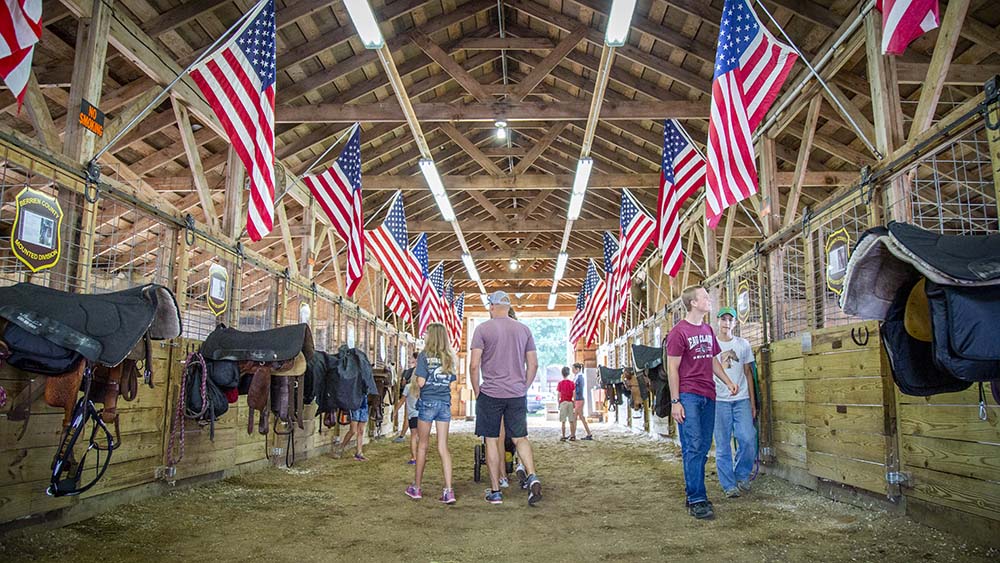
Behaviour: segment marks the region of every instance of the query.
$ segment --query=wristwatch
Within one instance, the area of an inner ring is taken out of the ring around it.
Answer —
[[[669,402],[672,404],[680,404],[680,400],[678,399],[673,399]]]

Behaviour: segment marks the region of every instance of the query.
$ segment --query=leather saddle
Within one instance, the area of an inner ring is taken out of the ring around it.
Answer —
[[[602,385],[605,391],[605,400],[611,409],[617,411],[617,407],[622,404],[622,398],[624,387],[622,379],[624,368],[618,368],[614,369],[603,366],[599,366],[599,374]]]
[[[849,259],[841,302],[843,312],[863,318],[882,321],[880,336],[888,354],[895,381],[903,393],[923,396],[966,389],[972,383],[980,383],[980,416],[985,417],[985,400],[982,383],[992,380],[995,393],[1000,383],[1000,343],[993,334],[997,316],[1000,312],[1000,234],[982,235],[943,235],[905,223],[891,222],[887,226],[871,229],[862,234]]]
[[[304,384],[303,377],[314,352],[311,330],[307,324],[302,323],[263,331],[246,332],[220,325],[206,338],[199,351],[207,361],[236,361],[243,378],[250,380],[240,385],[246,389],[247,403],[251,410],[248,419],[247,434],[253,434],[253,410],[259,411],[258,430],[259,434],[267,434],[269,427],[269,412],[275,412],[275,433],[291,435],[294,431],[280,432],[276,428],[279,420],[286,423],[291,429],[295,423],[303,429],[302,413]]]
[[[45,384],[29,383],[14,400],[8,420],[24,420],[18,439],[26,429],[32,402],[43,395],[47,404],[64,410],[64,435],[53,464],[53,473],[49,493],[57,496],[78,494],[92,487],[106,470],[111,452],[120,442],[117,407],[119,396],[131,401],[136,395],[140,360],[144,362],[144,379],[152,387],[151,341],[178,337],[182,331],[180,315],[172,291],[162,286],[150,284],[112,293],[88,295],[73,294],[28,283],[0,288],[0,330],[3,336],[3,360],[16,368],[41,375]],[[73,447],[89,419],[95,424],[88,449],[108,450],[104,464],[93,481],[83,487],[78,487],[83,465],[73,459]],[[107,445],[102,447],[95,441],[99,427],[107,434]],[[114,440],[105,424],[113,424],[116,430]],[[69,473],[69,479],[60,479],[63,472]],[[99,412],[95,403],[104,405]]]

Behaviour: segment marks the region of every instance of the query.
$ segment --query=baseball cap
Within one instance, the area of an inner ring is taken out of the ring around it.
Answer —
[[[501,290],[497,290],[489,295],[487,300],[489,304],[494,305],[509,305],[511,304],[509,296],[506,292]]]
[[[721,318],[723,315],[728,314],[732,316],[735,320],[737,317],[737,313],[735,309],[731,307],[722,307],[717,314],[717,318]]]

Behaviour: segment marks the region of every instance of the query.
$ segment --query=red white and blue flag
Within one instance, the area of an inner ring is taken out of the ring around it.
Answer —
[[[725,0],[719,35],[713,82],[707,154],[707,179],[706,210],[709,227],[715,229],[725,209],[757,193],[758,181],[751,131],[759,124],[777,96],[797,57],[791,48],[779,42],[760,22],[747,0]]]
[[[42,0],[6,0],[0,7],[0,76],[17,100],[18,108],[21,105],[30,77],[34,46],[39,41],[42,31]]]
[[[881,49],[883,54],[901,55],[909,44],[923,34],[940,26],[939,4],[938,0],[878,0],[877,9],[882,12],[883,28]]]
[[[578,340],[583,336],[584,330],[583,313],[587,298],[585,281],[581,286],[576,302],[576,309],[572,318],[569,335],[569,340],[571,344],[575,345]]]
[[[604,315],[608,307],[608,285],[597,272],[596,265],[591,258],[584,284],[584,290],[588,296],[583,315],[583,338],[586,346],[590,346],[596,337],[600,320]]]
[[[705,159],[698,151],[680,124],[674,120],[669,119],[664,121],[664,139],[660,188],[658,196],[657,225],[657,246],[663,251],[662,264],[663,271],[672,277],[676,276],[684,261],[679,220],[682,205],[705,181]]]
[[[410,297],[410,260],[408,256],[408,238],[402,192],[397,192],[389,208],[383,223],[377,228],[366,232],[367,245],[387,278],[388,284],[386,290],[386,306],[403,321],[411,320]]]
[[[430,274],[428,262],[428,252],[427,237],[425,233],[421,233],[412,247],[411,252],[419,268],[421,282],[418,301],[419,307],[419,320],[417,334],[418,338],[422,336],[431,322],[439,321],[441,317],[439,309],[440,303],[436,297],[430,279]]]
[[[631,290],[631,272],[655,233],[655,222],[628,190],[624,189],[622,194],[621,205],[619,249],[618,258],[613,264],[610,301],[610,322],[614,325],[622,325]]]
[[[348,297],[352,297],[362,278],[365,259],[365,246],[363,224],[361,178],[360,137],[360,128],[356,123],[353,133],[332,166],[319,175],[307,175],[302,179],[331,222],[336,233],[347,246],[346,291]]]
[[[460,323],[455,306],[455,297],[453,281],[450,279],[445,289],[443,301],[446,304],[445,323],[453,349],[457,350],[459,345],[461,329]]]
[[[253,8],[246,21],[216,53],[199,64],[191,72],[191,76],[216,114],[247,172],[250,194],[247,215],[247,232],[252,241],[259,241],[273,229],[275,176],[274,171],[274,109],[276,68],[275,45],[275,17],[273,0],[263,0]]]

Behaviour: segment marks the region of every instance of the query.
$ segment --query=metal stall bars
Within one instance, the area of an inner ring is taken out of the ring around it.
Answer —
[[[807,213],[802,235],[811,247],[807,249],[811,256],[807,263],[807,269],[812,275],[808,278],[807,295],[811,305],[808,311],[808,328],[820,328],[844,325],[859,322],[858,318],[844,313],[839,304],[839,298],[842,291],[847,262],[854,245],[871,224],[870,208],[865,196],[859,194],[853,197],[846,198],[838,205],[826,210],[819,216],[810,219]]]

